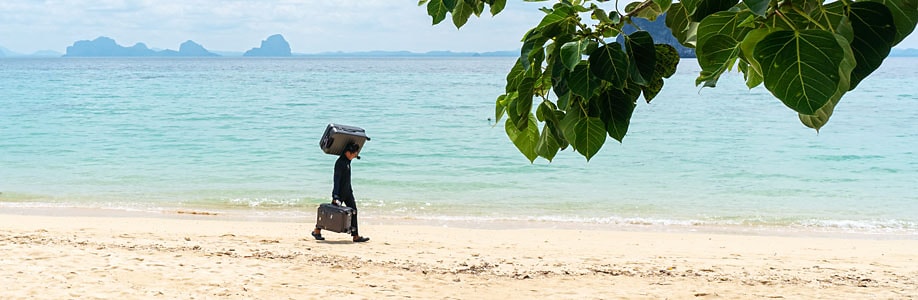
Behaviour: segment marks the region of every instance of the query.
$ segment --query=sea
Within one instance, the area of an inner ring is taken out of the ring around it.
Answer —
[[[796,114],[760,86],[749,90],[736,70],[723,75],[716,88],[702,88],[693,84],[700,70],[695,59],[683,59],[675,75],[666,80],[663,90],[650,104],[640,99],[623,143],[609,138],[596,156],[589,160],[567,148],[550,161],[540,158],[531,164],[508,139],[502,120],[495,121],[495,100],[504,90],[506,74],[516,59],[512,57],[357,57],[222,58],[0,58],[0,212],[87,210],[116,215],[128,212],[167,216],[186,213],[314,223],[317,204],[330,201],[335,156],[323,153],[317,143],[329,123],[363,127],[370,139],[352,165],[354,190],[362,217],[375,224],[427,223],[445,226],[602,228],[779,233],[834,233],[918,239],[918,58],[889,57],[878,70],[842,99],[829,123],[818,132],[801,124]]]

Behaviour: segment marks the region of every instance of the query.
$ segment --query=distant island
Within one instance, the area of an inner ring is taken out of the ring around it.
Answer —
[[[84,40],[75,42],[72,46],[67,47],[65,57],[211,57],[222,56],[206,49],[202,46],[190,40],[181,44],[178,51],[172,50],[163,50],[159,51],[148,48],[144,43],[138,43],[130,47],[125,47],[117,44],[115,40],[103,36],[91,41]],[[291,47],[281,34],[275,34],[262,41],[260,47],[253,48],[245,52],[242,56],[251,57],[287,57],[292,56]]]
[[[124,47],[116,43],[113,39],[106,37],[99,37],[91,41],[84,40],[75,42],[72,46],[67,47],[64,57],[200,57],[219,56],[208,51],[202,46],[190,40],[185,42],[180,45],[179,51],[171,50],[166,50],[158,51],[150,49],[143,43],[138,43],[131,47]]]
[[[274,35],[270,36],[265,40],[261,42],[261,46],[247,51],[242,55],[248,57],[286,57],[293,56],[288,42],[279,34]]]
[[[22,54],[14,52],[1,46],[0,47],[0,58],[7,57],[59,57],[63,55],[58,52],[48,50],[38,51],[31,54]]]
[[[519,50],[496,51],[486,52],[463,52],[441,51],[418,52],[402,51],[385,51],[381,50],[350,52],[336,51],[307,54],[301,53],[293,53],[289,44],[281,34],[275,34],[262,41],[259,47],[252,48],[246,52],[230,51],[211,51],[193,41],[189,40],[181,44],[178,51],[166,49],[162,50],[149,48],[143,43],[138,43],[130,47],[118,45],[115,40],[108,37],[101,36],[92,41],[84,40],[78,41],[67,48],[64,54],[55,51],[45,50],[27,54],[17,53],[0,46],[0,58],[33,57],[211,57],[362,57],[495,57],[516,57],[520,55]],[[672,45],[677,49],[681,57],[694,57],[694,49],[680,45],[665,24],[664,18],[659,18],[653,22],[643,19],[635,18],[634,23],[637,27],[629,25],[624,29],[625,33],[631,33],[639,28],[649,32],[656,42]],[[890,53],[889,57],[918,57],[918,49],[907,49],[893,48]],[[621,36],[617,41],[621,42]]]
[[[346,52],[339,51],[335,52],[324,52],[313,54],[297,54],[298,56],[317,57],[516,57],[520,55],[520,50],[484,52],[463,52],[441,51],[431,51],[422,53],[406,51],[382,51],[378,50],[376,51]]]

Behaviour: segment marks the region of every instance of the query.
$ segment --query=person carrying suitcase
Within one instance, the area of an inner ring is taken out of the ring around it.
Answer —
[[[333,203],[339,205],[343,202],[347,207],[354,209],[354,214],[351,219],[351,232],[354,242],[365,242],[369,241],[369,237],[363,237],[358,234],[357,207],[351,184],[351,172],[350,168],[351,162],[354,158],[359,158],[359,144],[351,143],[344,147],[342,153],[337,160],[335,166],[333,180],[333,190],[332,195],[333,199]],[[321,230],[317,225],[311,235],[317,240],[324,240],[321,234]]]

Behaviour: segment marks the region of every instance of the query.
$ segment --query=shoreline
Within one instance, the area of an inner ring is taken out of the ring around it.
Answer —
[[[377,215],[361,216],[361,223],[365,223],[369,226],[379,225],[394,226],[424,226],[452,228],[499,230],[553,229],[568,230],[641,232],[704,234],[724,234],[728,235],[850,239],[867,240],[918,240],[918,232],[885,232],[844,228],[815,227],[765,226],[735,225],[702,225],[635,223],[614,224],[567,221],[533,220],[487,220],[420,218],[403,216]],[[134,218],[151,218],[251,222],[296,223],[311,224],[315,222],[309,212],[302,212],[306,215],[288,215],[270,214],[281,209],[264,210],[268,213],[239,209],[220,210],[190,207],[158,210],[130,210],[118,208],[66,207],[0,207],[0,215],[67,217]]]
[[[346,234],[326,233],[327,241],[319,242],[309,237],[310,222],[236,221],[197,215],[188,218],[53,216],[18,215],[0,212],[0,250],[7,254],[0,262],[0,284],[9,287],[5,294],[12,298],[148,298],[156,296],[175,298],[275,299],[288,297],[318,299],[331,295],[368,300],[387,296],[427,298],[518,298],[525,297],[571,299],[630,298],[908,298],[918,294],[918,240],[879,240],[746,235],[691,232],[657,232],[538,228],[524,229],[476,229],[422,225],[381,225],[373,222],[363,223],[360,231],[373,239],[369,243],[352,244]]]

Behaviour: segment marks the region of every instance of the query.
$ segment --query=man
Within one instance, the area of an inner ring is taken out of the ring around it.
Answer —
[[[350,168],[351,162],[354,158],[359,158],[359,145],[352,143],[346,145],[343,152],[339,157],[335,165],[333,180],[334,184],[332,195],[334,203],[338,205],[343,201],[346,206],[355,210],[351,220],[351,232],[354,242],[365,242],[369,241],[369,237],[363,237],[358,234],[357,209],[356,204],[351,185],[351,172]],[[321,234],[321,229],[316,227],[311,235],[317,240],[324,240]]]

